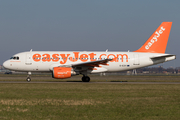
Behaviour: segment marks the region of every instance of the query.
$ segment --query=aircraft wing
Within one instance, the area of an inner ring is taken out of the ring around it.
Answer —
[[[99,65],[110,65],[106,63],[108,63],[108,62],[112,60],[113,59],[105,59],[101,60],[91,61],[86,62],[82,62],[73,64],[65,65],[54,64],[50,66],[50,70],[52,71],[54,67],[72,67],[77,70],[80,71],[89,69],[93,68],[92,69],[95,67],[102,67]]]
[[[72,67],[85,66],[99,67],[99,65],[109,65],[107,63],[113,59],[105,59],[103,60],[91,61],[78,63],[72,64],[71,65]]]
[[[105,59],[103,60],[91,61],[87,62],[83,62],[79,63],[71,64],[72,68],[76,71],[83,72],[87,72],[87,70],[91,71],[92,73],[92,71],[97,72],[104,72],[108,70],[100,66],[103,65],[110,65],[106,63],[108,63],[108,62],[112,60],[113,59]]]

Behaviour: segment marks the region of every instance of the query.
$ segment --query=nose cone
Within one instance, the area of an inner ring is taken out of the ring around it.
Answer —
[[[7,69],[8,69],[8,61],[6,61],[3,63],[3,67]]]

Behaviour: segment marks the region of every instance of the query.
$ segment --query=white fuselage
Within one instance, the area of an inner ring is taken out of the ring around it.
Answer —
[[[51,51],[52,52],[46,51],[32,51],[30,52],[25,52],[19,53],[15,55],[10,59],[4,62],[3,65],[5,68],[16,71],[37,72],[51,72],[53,69],[53,67],[65,66],[69,66],[70,67],[74,65],[86,62],[96,61],[106,59],[113,59],[107,63],[103,65],[103,64],[97,67],[95,66],[92,70],[86,71],[89,73],[111,72],[120,71],[124,71],[139,68],[156,64],[161,63],[175,59],[174,55],[169,56],[169,54],[151,53],[130,52],[81,52]],[[157,59],[151,59],[154,58],[157,57]],[[165,56],[163,57],[160,56]]]

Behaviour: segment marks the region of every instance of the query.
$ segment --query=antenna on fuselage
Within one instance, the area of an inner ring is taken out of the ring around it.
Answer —
[[[105,51],[108,52],[108,49]]]
[[[29,51],[32,52],[32,49]]]

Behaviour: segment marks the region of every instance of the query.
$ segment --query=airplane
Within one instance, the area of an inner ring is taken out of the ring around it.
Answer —
[[[52,73],[52,77],[56,79],[63,79],[73,77],[71,76],[82,74],[82,82],[89,82],[90,78],[87,74],[100,73],[109,72],[126,71],[153,65],[165,62],[176,59],[176,55],[170,54],[166,54],[165,52],[170,32],[171,28],[172,22],[162,22],[160,26],[156,30],[144,44],[138,50],[131,52],[110,52],[107,50],[103,52],[97,51],[88,51],[90,52],[82,51],[34,51],[30,50],[29,52],[22,52],[14,55],[8,60],[3,63],[4,68],[15,71],[20,71],[27,72],[28,75],[26,80],[29,82],[31,81],[31,76],[32,72],[48,72]]]

